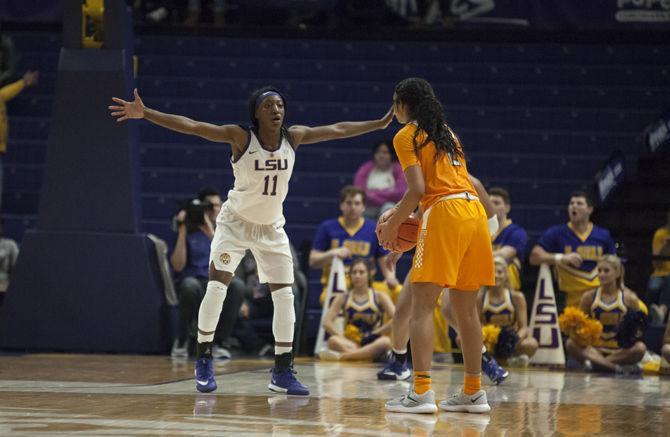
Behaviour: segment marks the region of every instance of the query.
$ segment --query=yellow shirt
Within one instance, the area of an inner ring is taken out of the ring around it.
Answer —
[[[0,153],[5,153],[6,151],[8,138],[9,128],[6,107],[6,103],[20,93],[25,88],[25,83],[23,79],[20,80],[0,88]]]
[[[670,238],[670,232],[667,227],[662,227],[657,230],[654,235],[652,243],[652,251],[655,256],[659,254],[667,239]],[[656,268],[652,274],[652,276],[658,277],[670,275],[670,261],[665,261],[657,268]]]

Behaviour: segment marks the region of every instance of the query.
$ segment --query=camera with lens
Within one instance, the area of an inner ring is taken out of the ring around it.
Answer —
[[[205,213],[212,210],[214,207],[210,202],[202,201],[196,198],[184,202],[179,206],[178,211],[185,211],[185,217],[183,223],[190,229],[197,228],[198,226],[205,225]],[[172,228],[177,229],[180,223],[176,222],[176,216]]]

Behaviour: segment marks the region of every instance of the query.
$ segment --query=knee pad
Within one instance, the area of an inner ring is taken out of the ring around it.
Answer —
[[[226,285],[221,282],[217,281],[209,281],[207,285],[206,292],[206,294],[212,293],[213,295],[218,296],[223,295],[225,299],[225,296],[227,288]]]
[[[273,318],[276,323],[283,325],[293,324],[296,320],[294,304],[294,296],[291,287],[285,287],[271,293],[274,306],[274,314]]]

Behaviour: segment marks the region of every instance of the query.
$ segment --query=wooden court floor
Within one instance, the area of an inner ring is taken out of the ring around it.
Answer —
[[[381,382],[376,379],[377,364],[321,363],[306,359],[296,360],[299,378],[313,390],[311,397],[288,397],[267,391],[271,361],[237,360],[218,363],[216,369],[219,389],[212,394],[197,394],[192,378],[193,361],[172,361],[169,357],[148,356],[33,354],[18,356],[0,356],[0,436],[111,436],[225,436],[427,436],[431,435],[478,436],[546,436],[553,435],[670,436],[670,377],[617,378],[573,372],[551,371],[541,369],[515,370],[503,386],[485,386],[493,409],[490,415],[475,415],[443,412],[435,415],[410,415],[384,412],[383,404],[387,399],[405,392],[410,384],[406,382]],[[437,398],[457,389],[462,380],[462,371],[459,365],[436,365],[434,376]]]

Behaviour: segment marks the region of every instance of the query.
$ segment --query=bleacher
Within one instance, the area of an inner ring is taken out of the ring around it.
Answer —
[[[136,38],[136,48],[139,59],[138,87],[145,103],[151,107],[217,123],[248,123],[246,99],[251,90],[267,84],[278,86],[287,96],[288,122],[311,125],[381,117],[390,107],[394,83],[407,76],[422,76],[432,82],[447,111],[448,119],[465,144],[470,171],[489,185],[505,186],[513,197],[512,219],[527,228],[532,242],[546,227],[566,220],[567,195],[575,189],[590,189],[595,172],[613,150],[622,149],[632,161],[642,149],[641,131],[670,101],[670,45],[545,44],[303,40],[299,39],[265,40],[144,35]],[[6,234],[18,240],[36,220],[59,49],[59,34],[20,32],[12,34],[22,55],[18,71],[29,68],[41,70],[40,84],[9,103],[10,140],[5,162],[5,186],[2,208]],[[215,185],[225,192],[232,183],[228,146],[208,142],[140,123],[143,228],[171,242],[169,221],[178,203],[205,185]],[[343,185],[350,183],[359,164],[368,159],[375,139],[391,138],[398,125],[392,125],[388,130],[353,139],[301,147],[285,209],[288,233],[296,247],[311,239],[319,222],[338,214],[337,193]],[[316,272],[311,272],[310,281],[312,308],[319,285]],[[312,326],[317,310],[307,314]]]

